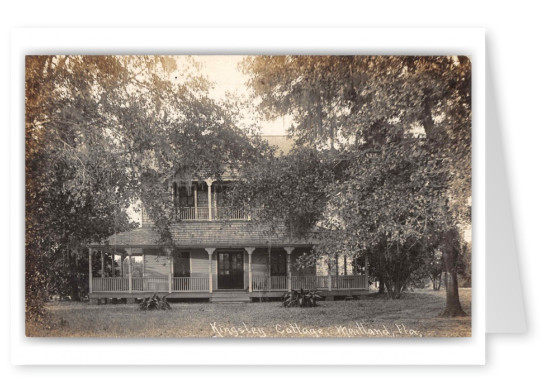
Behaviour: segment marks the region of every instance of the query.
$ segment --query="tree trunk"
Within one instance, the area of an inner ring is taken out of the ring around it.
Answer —
[[[384,294],[385,292],[385,282],[384,278],[380,277],[379,278],[379,289],[378,294]]]
[[[455,271],[451,271],[446,292],[446,307],[444,311],[441,315],[443,317],[447,317],[468,316],[463,310],[460,303],[459,298],[458,285],[457,274]]]
[[[435,291],[439,291],[441,287],[442,279],[442,273],[439,273],[439,274],[432,277],[431,278],[433,285],[433,290]]]
[[[396,299],[400,299],[401,297],[402,290],[402,286],[400,283],[392,282],[385,281],[385,283],[388,294],[389,297],[394,300]]]
[[[450,230],[445,234],[444,243],[445,248],[444,251],[444,264],[447,272],[446,283],[446,308],[440,316],[443,317],[448,317],[467,316],[463,310],[460,303],[459,297],[457,273],[457,264],[459,260],[459,255],[460,255],[457,244],[458,234],[456,230]]]

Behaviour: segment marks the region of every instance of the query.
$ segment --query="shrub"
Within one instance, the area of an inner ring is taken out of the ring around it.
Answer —
[[[170,304],[166,300],[167,295],[160,297],[156,294],[150,297],[143,300],[139,305],[139,309],[144,311],[147,310],[170,310],[171,308]]]
[[[302,289],[299,291],[293,290],[284,294],[283,299],[283,307],[313,307],[317,306],[317,300],[321,300],[322,298],[316,290],[311,290],[305,291]]]

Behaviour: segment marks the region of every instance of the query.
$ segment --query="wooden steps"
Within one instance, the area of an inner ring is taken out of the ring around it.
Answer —
[[[216,291],[212,293],[211,300],[212,303],[246,303],[250,302],[250,294],[247,292],[239,290],[240,291],[233,291],[230,290],[226,291]]]

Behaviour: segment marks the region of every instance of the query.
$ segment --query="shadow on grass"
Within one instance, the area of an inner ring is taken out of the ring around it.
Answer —
[[[267,337],[283,337],[276,329],[285,325],[298,325],[305,328],[325,330],[327,336],[338,336],[332,331],[341,326],[352,327],[358,323],[366,326],[392,328],[398,325],[405,325],[428,337],[464,337],[471,335],[471,289],[460,289],[460,297],[463,308],[469,316],[459,318],[443,319],[438,317],[445,307],[445,291],[422,290],[414,292],[407,292],[400,300],[391,300],[387,296],[375,294],[367,296],[365,300],[345,301],[321,301],[318,307],[308,308],[284,308],[281,302],[271,302],[236,304],[184,303],[174,303],[172,311],[138,311],[138,304],[97,305],[85,303],[47,303],[50,324],[27,325],[28,336],[50,337],[213,337],[213,324],[222,325],[227,328],[249,326],[264,329]]]

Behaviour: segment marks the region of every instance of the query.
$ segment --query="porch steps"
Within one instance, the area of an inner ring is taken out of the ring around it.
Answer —
[[[250,295],[248,292],[240,291],[216,291],[212,293],[211,300],[212,303],[246,303],[250,302]]]

